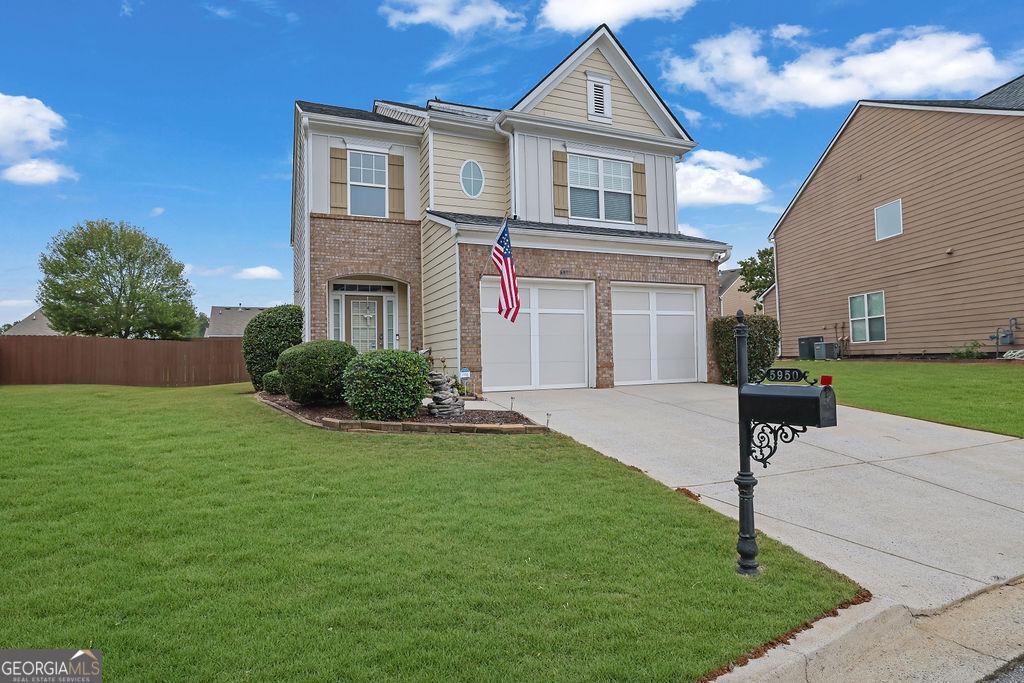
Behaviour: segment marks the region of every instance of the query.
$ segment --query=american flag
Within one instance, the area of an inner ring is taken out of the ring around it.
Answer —
[[[514,263],[508,226],[508,219],[506,216],[492,250],[491,257],[500,275],[501,290],[498,303],[498,314],[514,323],[520,310],[519,291]]]

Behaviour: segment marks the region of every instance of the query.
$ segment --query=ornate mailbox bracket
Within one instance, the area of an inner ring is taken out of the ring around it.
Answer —
[[[791,443],[800,435],[808,431],[806,426],[794,426],[786,424],[773,424],[757,422],[752,422],[750,432],[751,459],[759,463],[766,469],[770,459],[776,452],[780,443]]]

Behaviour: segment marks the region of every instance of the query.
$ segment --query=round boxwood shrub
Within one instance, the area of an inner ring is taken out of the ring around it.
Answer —
[[[385,349],[366,352],[357,356],[349,365],[345,372],[345,399],[360,419],[385,420],[399,420],[415,416],[422,400],[428,393],[429,366],[425,358],[411,351]]]
[[[357,354],[356,349],[348,343],[334,340],[317,340],[296,345],[283,351],[278,358],[278,369],[281,374],[285,392],[291,400],[304,405],[339,403],[344,399],[344,371]]]
[[[777,357],[780,336],[778,322],[771,316],[756,314],[745,317],[748,328],[748,373],[751,378],[772,365]],[[714,353],[720,369],[722,382],[728,384],[736,384],[736,362],[734,330],[737,320],[735,316],[724,316],[712,319],[712,340]]]
[[[263,389],[263,378],[269,372],[275,370],[278,357],[283,350],[302,342],[303,310],[297,305],[283,305],[264,310],[252,318],[246,327],[243,335],[242,346],[243,357],[254,388],[258,391]]]
[[[283,382],[283,378],[280,372],[275,370],[265,374],[263,378],[263,391],[269,394],[279,395],[285,393]]]

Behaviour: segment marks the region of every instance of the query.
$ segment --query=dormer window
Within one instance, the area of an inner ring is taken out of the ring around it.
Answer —
[[[612,119],[611,78],[603,74],[587,71],[588,120],[596,122],[610,124]]]

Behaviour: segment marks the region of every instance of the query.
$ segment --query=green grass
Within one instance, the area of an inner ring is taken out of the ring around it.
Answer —
[[[841,404],[1024,438],[1024,363],[1004,364],[844,360],[840,361],[782,361],[778,365],[805,368],[815,378],[823,374],[833,375],[837,400]]]
[[[346,434],[312,429],[255,402],[242,385],[185,389],[150,389],[94,386],[0,387],[0,647],[90,647],[102,649],[109,680],[686,680],[699,676],[855,595],[856,585],[782,545],[762,539],[764,575],[752,581],[734,574],[735,522],[563,436],[455,436]]]

